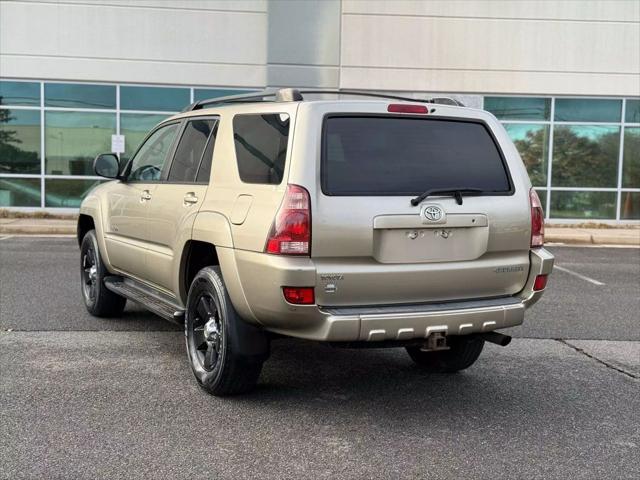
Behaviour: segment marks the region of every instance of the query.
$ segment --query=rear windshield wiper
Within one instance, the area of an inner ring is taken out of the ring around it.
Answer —
[[[427,190],[415,198],[411,199],[411,205],[416,206],[428,197],[437,194],[448,194],[454,196],[458,205],[462,205],[462,195],[472,193],[481,193],[484,191],[482,189],[474,188],[467,188],[462,187],[458,188],[436,188]]]

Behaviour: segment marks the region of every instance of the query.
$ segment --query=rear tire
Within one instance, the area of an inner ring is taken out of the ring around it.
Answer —
[[[484,340],[472,337],[462,336],[451,336],[447,338],[449,350],[431,351],[425,351],[418,347],[407,347],[406,349],[412,360],[424,370],[433,373],[453,373],[470,367],[479,357],[484,345]]]
[[[121,315],[125,307],[126,299],[107,289],[104,284],[104,279],[108,272],[101,258],[97,240],[95,230],[90,230],[84,235],[81,245],[81,285],[84,302],[88,312],[92,315],[98,317],[115,317]]]
[[[240,351],[245,351],[250,336],[237,333],[254,327],[237,323],[244,323],[235,310],[225,286],[220,269],[216,266],[204,268],[198,272],[189,289],[186,308],[185,331],[188,358],[195,377],[200,387],[212,395],[223,396],[249,392],[255,388],[265,359],[264,355],[242,355]],[[256,335],[265,335],[258,331]]]

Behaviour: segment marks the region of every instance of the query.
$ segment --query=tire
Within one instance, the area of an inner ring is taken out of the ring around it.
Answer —
[[[484,340],[472,337],[460,336],[450,336],[448,339],[449,350],[431,351],[425,351],[418,347],[407,347],[406,349],[412,360],[424,370],[433,373],[453,373],[470,367],[479,357],[484,345]]]
[[[263,351],[268,351],[268,341],[265,333],[258,329],[245,323],[238,315],[233,306],[223,280],[219,266],[202,268],[195,277],[189,289],[187,301],[185,321],[185,333],[188,359],[197,382],[208,393],[217,396],[225,396],[249,392],[255,388],[266,356]],[[260,344],[258,354],[252,354],[252,347],[256,344]]]
[[[92,315],[98,317],[113,317],[120,316],[124,309],[126,303],[126,299],[107,289],[104,284],[104,279],[108,272],[101,258],[97,240],[95,230],[89,230],[82,239],[81,248],[81,261],[80,265],[81,281],[81,289],[84,302],[88,312]]]

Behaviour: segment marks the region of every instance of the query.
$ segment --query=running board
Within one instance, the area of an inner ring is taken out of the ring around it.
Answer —
[[[184,321],[185,309],[177,304],[166,295],[136,281],[131,279],[126,279],[116,276],[109,276],[104,279],[104,284],[106,288],[115,293],[128,299],[140,304],[153,313],[167,320],[180,324]]]

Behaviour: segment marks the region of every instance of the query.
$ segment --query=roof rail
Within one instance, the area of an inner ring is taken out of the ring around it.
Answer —
[[[220,97],[197,101],[185,108],[182,112],[186,112],[201,109],[207,106],[219,105],[229,103],[244,103],[261,102],[268,98],[272,98],[277,102],[281,102],[304,101],[303,94],[339,94],[357,96],[364,96],[374,98],[380,98],[413,102],[436,104],[442,104],[458,106],[464,106],[460,101],[447,97],[437,97],[430,99],[421,99],[355,90],[301,90],[290,88],[284,88],[277,90],[266,90],[244,94]]]
[[[357,90],[301,90],[299,94],[340,94],[356,96],[363,96],[377,98],[391,99],[414,102],[436,104],[444,104],[464,107],[464,104],[457,100],[449,97],[436,97],[429,99],[423,99],[400,96],[394,95],[375,93]]]

